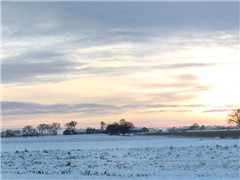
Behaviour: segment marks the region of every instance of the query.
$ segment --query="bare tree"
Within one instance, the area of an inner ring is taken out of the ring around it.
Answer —
[[[41,135],[43,135],[45,130],[45,124],[39,124],[37,127],[38,130]]]
[[[29,125],[28,125],[24,127],[22,131],[23,131],[23,135],[29,136],[38,135],[37,131],[36,130],[36,129]]]
[[[101,122],[101,130],[103,131],[105,129],[106,123],[102,121]]]
[[[37,127],[38,130],[41,135],[45,134],[46,135],[56,135],[58,134],[58,130],[62,127],[60,127],[60,123],[55,123],[55,122],[50,125],[51,124],[39,124]]]
[[[76,121],[72,121],[70,122],[65,124],[66,129],[67,128],[63,133],[65,135],[71,135],[76,134],[75,127],[77,123]]]
[[[228,116],[228,123],[231,124],[229,123],[233,123],[237,124],[238,128],[240,128],[240,108],[237,109],[232,112],[233,113],[228,114],[227,118]]]
[[[54,123],[56,122],[52,123],[51,127],[52,133],[53,135],[57,135],[58,134],[58,130],[62,127],[60,127],[60,123]]]
[[[39,133],[43,135],[43,134],[48,135],[46,134],[51,134],[50,131],[49,127],[51,126],[47,124],[39,124],[37,127],[37,128],[39,132]]]
[[[193,123],[193,125],[189,127],[189,131],[190,130],[198,129],[199,127],[198,123]]]
[[[50,124],[47,124],[46,127],[47,134],[50,135],[52,134],[52,128]]]
[[[129,122],[123,119],[122,119],[119,121],[120,131],[124,136],[126,133],[130,133],[130,128],[133,128],[134,126],[132,122]]]
[[[14,131],[12,130],[6,130],[5,134],[6,132],[6,137],[14,137]]]
[[[72,121],[70,122],[65,124],[65,127],[67,127],[67,129],[74,130],[77,123],[76,121]]]

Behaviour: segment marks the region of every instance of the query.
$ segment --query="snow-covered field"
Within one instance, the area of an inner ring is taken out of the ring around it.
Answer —
[[[17,138],[2,138],[1,169],[2,179],[168,179],[240,179],[240,154],[239,139],[200,138],[178,137],[156,136],[129,136],[125,137],[121,136],[95,135],[77,135],[73,136],[51,136],[39,137]]]

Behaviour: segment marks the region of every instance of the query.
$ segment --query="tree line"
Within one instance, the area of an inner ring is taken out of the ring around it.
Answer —
[[[60,130],[62,129],[60,123],[53,122],[52,124],[45,124],[45,123],[37,125],[35,129],[32,125],[27,125],[22,128],[22,130],[10,130],[2,131],[1,133],[1,137],[6,137],[23,136],[34,136],[51,135],[58,135],[59,131]],[[70,122],[65,124],[66,129],[71,131],[75,131],[75,127],[77,123],[78,122],[72,121]]]
[[[129,122],[123,119],[122,119],[118,122],[120,123],[114,122],[113,124],[109,124],[106,129],[106,132],[110,135],[120,135],[120,134],[124,135],[128,133],[128,134],[130,133],[130,129],[134,127],[133,123],[131,122]]]
[[[35,129],[34,127],[30,125],[26,125],[22,130],[11,130],[1,131],[1,137],[5,137],[24,136],[29,136],[50,135],[56,135],[58,134],[61,127],[60,123],[55,123],[55,122],[51,124],[39,124]],[[103,120],[100,124],[101,131],[100,129],[100,131],[94,128],[87,128],[86,133],[86,134],[105,133],[111,135],[121,135],[119,134],[125,135],[130,133],[132,128],[134,127],[134,123],[126,121],[125,119],[121,119],[119,122],[115,122],[111,124],[106,124]],[[240,108],[233,110],[233,112],[228,114],[227,118],[228,122],[229,123],[233,123],[237,124],[238,128],[240,128]],[[66,130],[62,133],[65,135],[70,135],[77,134],[76,129],[77,122],[76,121],[72,121],[65,124]],[[190,128],[194,129],[198,126],[197,124],[193,124]],[[201,128],[202,130],[206,127],[202,126]],[[168,129],[171,130],[173,129]]]
[[[32,136],[49,135],[57,135],[59,130],[61,129],[61,127],[60,123],[55,123],[55,122],[51,124],[39,124],[35,129],[33,126],[29,125],[24,126],[22,130],[10,130],[2,131],[1,133],[1,137],[6,137],[23,136]]]
[[[125,135],[128,133],[130,133],[130,129],[134,127],[133,123],[131,122],[126,121],[125,119],[121,119],[119,122],[115,122],[111,124],[106,124],[106,123],[102,121],[100,124],[101,129],[100,130],[93,128],[89,127],[87,128],[85,133],[82,133],[76,132],[75,125],[76,127],[77,122],[73,121],[70,122],[65,125],[67,127],[65,131],[62,133],[65,135],[83,134],[102,134],[117,135],[121,135],[119,134]]]

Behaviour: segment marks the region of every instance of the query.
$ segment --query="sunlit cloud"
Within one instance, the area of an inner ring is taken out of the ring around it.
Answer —
[[[211,113],[224,112],[230,112],[234,110],[235,109],[212,109],[203,111],[205,113]]]

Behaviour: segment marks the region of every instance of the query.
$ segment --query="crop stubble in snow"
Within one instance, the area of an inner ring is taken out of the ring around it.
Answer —
[[[1,152],[2,164],[2,175],[13,174],[38,174],[43,176],[47,174],[52,175],[76,175],[92,177],[104,177],[147,178],[158,177],[160,178],[164,176],[170,177],[189,178],[193,177],[204,178],[239,178],[239,171],[240,167],[239,156],[239,145],[235,144],[236,145],[219,145],[183,146],[178,147],[170,146],[162,147],[128,148],[98,149],[83,149],[61,150],[42,150],[7,152]]]

